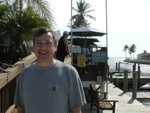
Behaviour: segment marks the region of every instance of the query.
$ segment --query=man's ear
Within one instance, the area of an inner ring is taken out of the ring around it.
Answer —
[[[58,45],[58,43],[56,43],[55,46],[55,51],[57,51]]]

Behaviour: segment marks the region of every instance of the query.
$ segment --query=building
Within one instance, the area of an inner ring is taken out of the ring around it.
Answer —
[[[144,52],[137,55],[137,59],[140,60],[150,60],[150,53],[147,53],[145,50]]]

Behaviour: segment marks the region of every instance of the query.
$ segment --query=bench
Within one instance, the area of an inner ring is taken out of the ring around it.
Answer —
[[[116,102],[118,102],[118,100],[107,100],[106,97],[106,93],[108,92],[104,93],[105,92],[100,92],[96,90],[95,91],[90,83],[90,87],[89,91],[91,92],[89,92],[91,96],[91,110],[94,104],[95,107],[96,105],[97,111],[97,113],[99,113],[99,110],[103,111],[104,110],[112,110],[112,113],[115,113],[115,110]],[[102,95],[101,93],[102,93],[104,94]]]

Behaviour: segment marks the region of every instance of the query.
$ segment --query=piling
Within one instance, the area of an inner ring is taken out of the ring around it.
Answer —
[[[128,90],[128,71],[126,70],[124,70],[124,78],[123,91],[125,94]]]
[[[137,74],[136,70],[133,74],[133,84],[132,88],[133,86],[132,90],[133,88],[132,94],[132,98],[136,99],[137,95]]]

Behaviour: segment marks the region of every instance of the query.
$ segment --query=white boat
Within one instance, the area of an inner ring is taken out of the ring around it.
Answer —
[[[150,91],[150,83],[146,83],[148,84],[143,85],[138,89],[142,90],[146,90]]]

